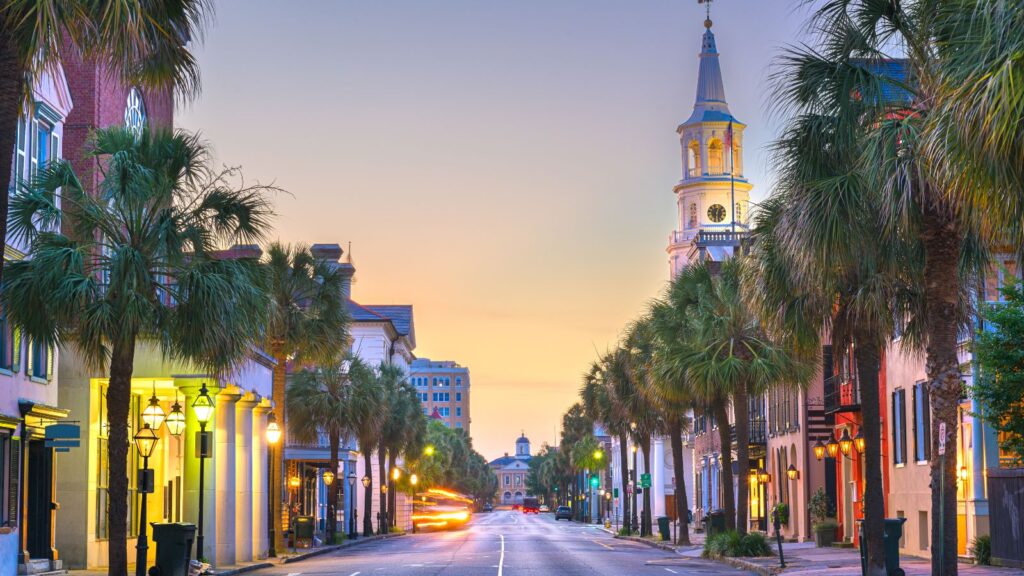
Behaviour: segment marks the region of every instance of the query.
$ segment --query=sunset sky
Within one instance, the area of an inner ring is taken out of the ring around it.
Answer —
[[[696,0],[395,0],[273,2],[232,0],[216,2],[217,15],[197,49],[203,71],[203,94],[178,112],[178,126],[203,132],[223,163],[242,166],[247,179],[275,183],[291,193],[277,198],[277,238],[289,242],[351,244],[358,273],[353,298],[365,304],[414,304],[418,357],[454,360],[470,368],[472,381],[471,430],[476,448],[490,459],[509,451],[522,429],[535,447],[554,440],[561,413],[575,400],[583,372],[598,353],[613,345],[622,329],[664,286],[668,273],[665,249],[675,212],[672,186],[681,176],[679,144],[674,129],[692,110],[704,9]],[[755,202],[765,197],[771,176],[764,148],[775,133],[766,110],[769,66],[781,47],[798,39],[805,14],[796,0],[716,0],[712,15],[731,111],[746,124],[746,164]]]

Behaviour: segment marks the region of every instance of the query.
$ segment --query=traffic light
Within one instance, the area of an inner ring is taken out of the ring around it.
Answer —
[[[596,476],[591,476],[590,481],[590,483],[591,487],[596,488],[599,486],[599,478]]]

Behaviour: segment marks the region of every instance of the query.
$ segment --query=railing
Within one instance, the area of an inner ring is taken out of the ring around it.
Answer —
[[[748,431],[748,445],[765,445],[767,437],[766,432],[766,419],[762,416],[750,417]],[[736,442],[736,430],[734,425],[730,430],[731,440],[732,444]]]
[[[861,396],[858,378],[848,375],[836,375],[824,380],[824,410],[827,415],[841,412],[859,411],[861,406]]]
[[[703,228],[698,232],[697,240],[697,244],[705,246],[713,245],[732,246],[738,245],[748,237],[748,232],[744,229],[747,227],[737,222],[735,231],[730,229],[724,230],[711,230]]]

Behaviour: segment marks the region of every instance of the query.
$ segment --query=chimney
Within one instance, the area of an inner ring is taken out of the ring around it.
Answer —
[[[351,290],[353,279],[355,272],[355,268],[352,264],[350,254],[344,263],[340,261],[344,251],[339,244],[315,244],[311,246],[310,251],[316,259],[322,262],[331,264],[332,268],[337,271],[342,276],[342,292],[347,299],[351,299]]]

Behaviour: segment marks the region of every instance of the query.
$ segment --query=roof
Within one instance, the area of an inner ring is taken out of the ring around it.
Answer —
[[[391,321],[391,319],[366,306],[359,304],[352,300],[348,300],[348,310],[353,320],[358,321],[370,322]]]
[[[528,444],[531,442],[525,436],[525,434],[523,434],[516,440],[516,444],[526,443]]]
[[[403,336],[410,335],[412,327],[413,309],[413,305],[367,305],[366,308],[392,321],[398,333]]]
[[[722,73],[715,38],[711,28],[711,20],[706,20],[705,24],[706,30],[703,35],[694,107],[692,115],[682,124],[690,124],[704,122],[732,122],[741,124],[730,112],[727,104]]]
[[[493,467],[503,467],[517,460],[516,458],[507,455],[496,459],[490,462],[489,465]]]

